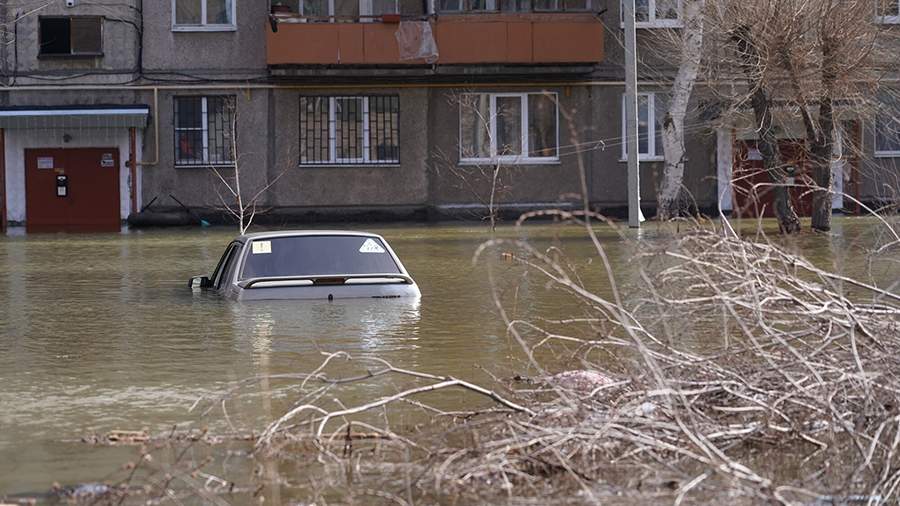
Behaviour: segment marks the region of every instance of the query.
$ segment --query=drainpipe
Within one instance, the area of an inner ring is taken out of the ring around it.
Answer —
[[[5,161],[5,130],[0,128],[0,232],[6,233],[7,224],[6,201],[5,174],[6,170]]]
[[[131,214],[137,214],[137,204],[138,198],[137,193],[138,189],[137,180],[137,162],[136,139],[136,128],[132,126],[129,130],[130,154],[129,162],[130,176],[130,192]]]
[[[159,161],[160,151],[159,106],[159,88],[154,86],[153,91],[153,109],[152,109],[154,129],[155,145],[154,147],[155,151],[155,156],[153,160],[149,162],[141,161],[136,164],[143,166],[153,166],[158,165]],[[134,152],[134,147],[132,147],[132,152]]]

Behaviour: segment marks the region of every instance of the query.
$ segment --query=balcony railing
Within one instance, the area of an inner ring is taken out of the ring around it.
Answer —
[[[273,15],[271,29],[267,30],[267,63],[272,66],[291,65],[381,65],[396,66],[432,64],[445,65],[474,64],[589,64],[602,62],[604,55],[602,22],[591,12],[527,12],[523,13],[481,12],[418,17],[391,15],[347,18],[338,16],[322,17],[301,16],[294,14]],[[425,37],[431,37],[436,47],[436,58],[409,58],[410,47],[401,48],[397,33],[402,23],[416,23]]]

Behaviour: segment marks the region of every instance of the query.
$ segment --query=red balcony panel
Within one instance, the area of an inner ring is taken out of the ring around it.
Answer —
[[[602,30],[599,36],[593,24],[587,23],[555,22],[545,22],[541,23],[533,23],[533,61],[568,63],[573,54],[583,57],[588,61],[601,61],[603,57],[603,45]]]
[[[366,63],[375,64],[394,64],[400,61],[398,45],[395,35],[398,24],[370,23],[362,24],[364,31],[364,47],[366,59]]]
[[[494,64],[599,63],[604,58],[602,24],[591,13],[442,15],[430,22],[439,53],[438,64]],[[421,64],[422,60],[401,60],[395,34],[398,24],[374,23],[280,23],[277,34],[267,30],[267,64],[272,65],[365,65],[388,64],[392,65]]]
[[[512,63],[528,63],[533,62],[533,23],[527,22],[510,22],[507,26],[507,46],[508,50],[507,57],[507,62]]]

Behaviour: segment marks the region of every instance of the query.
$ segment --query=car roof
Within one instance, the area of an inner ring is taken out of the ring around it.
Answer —
[[[356,231],[326,230],[287,230],[283,231],[278,231],[260,232],[242,235],[235,240],[243,243],[250,241],[260,239],[270,239],[288,237],[313,236],[345,236],[368,237],[383,239],[380,235],[372,233]]]

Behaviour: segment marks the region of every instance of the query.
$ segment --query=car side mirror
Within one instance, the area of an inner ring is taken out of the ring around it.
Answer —
[[[212,287],[212,282],[208,277],[204,276],[195,276],[190,279],[188,284],[189,288],[194,289],[203,289]]]

